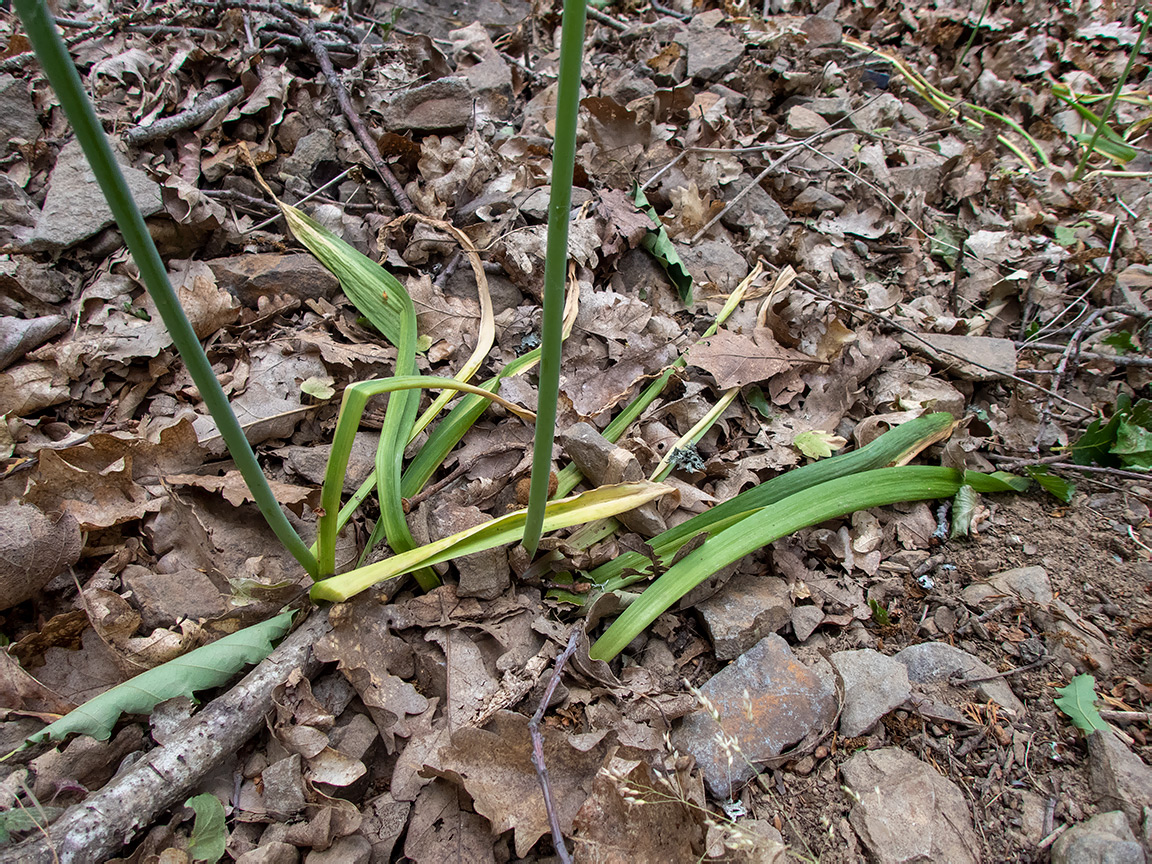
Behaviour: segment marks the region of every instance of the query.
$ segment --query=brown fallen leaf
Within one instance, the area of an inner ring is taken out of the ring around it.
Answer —
[[[788,370],[796,364],[814,362],[812,357],[778,344],[767,327],[756,328],[751,336],[723,331],[692,346],[688,352],[688,363],[713,375],[722,390],[763,381]]]
[[[513,829],[517,856],[523,857],[541,836],[549,831],[549,824],[532,759],[527,717],[510,711],[498,712],[486,729],[463,728],[452,734],[451,745],[440,752],[442,767],[438,774],[459,784],[472,796],[476,812],[486,817],[496,834]],[[545,761],[547,765],[554,804],[562,832],[569,833],[576,815],[591,791],[607,749],[607,730],[571,737],[552,727],[544,726],[542,730]]]
[[[239,471],[232,470],[221,477],[215,477],[187,474],[174,474],[164,478],[171,484],[193,486],[213,492],[218,492],[234,506],[256,501]],[[282,504],[289,505],[301,503],[311,495],[317,494],[317,490],[272,480],[268,480],[269,485],[278,501]]]
[[[419,864],[440,864],[447,861],[475,864],[495,864],[492,836],[487,823],[483,817],[461,806],[461,798],[467,796],[454,785],[444,780],[437,780],[423,788],[416,801],[409,824],[404,847],[404,856]]]
[[[70,513],[57,511],[49,516],[33,506],[13,502],[0,508],[0,610],[4,610],[33,597],[49,581],[78,562],[83,542],[77,521]]]

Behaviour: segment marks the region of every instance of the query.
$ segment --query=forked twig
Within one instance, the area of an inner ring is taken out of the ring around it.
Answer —
[[[566,847],[553,801],[543,749],[543,739],[539,729],[543,717],[558,684],[564,667],[578,646],[583,632],[581,627],[575,626],[571,634],[566,647],[557,658],[554,670],[535,713],[528,724],[532,747],[532,761],[537,771],[557,855],[564,864],[571,864],[571,858]]]

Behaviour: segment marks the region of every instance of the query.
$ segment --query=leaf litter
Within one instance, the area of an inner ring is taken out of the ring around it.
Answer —
[[[800,532],[725,568],[665,613],[611,665],[574,655],[545,716],[542,741],[560,828],[579,861],[782,860],[786,850],[828,862],[898,854],[873,820],[919,813],[895,784],[875,801],[852,784],[907,755],[964,793],[961,844],[928,826],[911,831],[938,860],[1074,860],[1058,835],[1098,812],[1143,800],[1134,788],[1098,801],[1101,765],[1062,711],[1095,712],[1131,755],[1147,758],[1152,540],[1141,398],[1147,398],[1148,237],[1147,62],[1138,59],[1087,179],[1072,179],[1085,140],[1140,31],[1130,10],[838,8],[783,2],[766,9],[613,5],[590,20],[570,253],[581,306],[563,357],[559,428],[594,436],[645,384],[687,353],[664,393],[607,453],[648,475],[731,387],[742,393],[694,445],[698,459],[678,459],[657,518],[671,526],[787,469],[931,411],[949,411],[965,425],[922,460],[977,469],[1026,467],[1060,498],[1041,493],[969,503],[961,538],[933,504],[894,505]],[[328,273],[293,241],[241,158],[244,143],[277,194],[405,282],[417,306],[421,374],[455,375],[480,338],[476,275],[489,281],[496,342],[481,377],[521,354],[539,326],[558,6],[484,3],[466,28],[437,3],[423,2],[314,22],[380,154],[363,152],[314,56],[264,12],[204,4],[105,14],[66,4],[73,52],[120,152],[186,309],[291,519],[310,533],[339,394],[349,383],[390,374],[395,353],[366,327]],[[164,720],[188,694],[150,687],[133,716],[84,725],[73,706],[275,614],[307,592],[308,581],[259,520],[79,161],[65,123],[9,12],[0,24],[8,46],[0,86],[5,162],[0,358],[4,599],[0,630],[10,643],[0,680],[4,753],[55,720],[101,735],[33,748],[4,762],[0,812],[15,839],[38,833],[18,812],[54,816],[109,780],[111,764],[166,740]],[[340,860],[539,860],[554,853],[527,728],[573,618],[549,591],[645,542],[627,531],[581,546],[561,537],[544,569],[503,548],[439,566],[446,585],[422,596],[397,579],[331,611],[333,629],[315,644],[319,672],[294,672],[274,697],[268,725],[201,785],[225,804],[226,855],[248,861],[326,853]],[[741,741],[686,734],[710,697],[742,713],[741,656],[768,640],[854,711],[894,657],[909,680],[854,738],[829,724],[786,730],[795,747],[759,757],[753,783],[723,791],[701,769],[720,750],[741,761]],[[410,517],[429,542],[471,529],[514,508],[527,428],[495,407],[465,436]],[[130,860],[202,855],[215,842],[185,814],[144,831]],[[401,209],[375,167],[382,157],[419,213],[463,232],[453,239],[428,223],[388,228]],[[767,267],[723,329],[699,341],[729,292],[762,260]],[[377,515],[371,507],[340,537],[337,562],[355,561]],[[191,125],[148,128],[236,87],[242,91]],[[534,408],[532,375],[503,379],[501,395]],[[614,614],[608,594],[587,611],[590,636]],[[383,407],[370,402],[362,435],[380,428]],[[479,253],[477,273],[457,250],[463,238]],[[204,682],[220,686],[242,663]]]

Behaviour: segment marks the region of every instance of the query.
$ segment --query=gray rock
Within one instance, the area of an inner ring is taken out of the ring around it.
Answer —
[[[1056,840],[1052,847],[1051,864],[1145,864],[1146,858],[1144,851],[1134,835],[1123,812],[1114,811],[1099,814],[1083,823],[1073,826]]]
[[[373,845],[367,838],[359,833],[335,839],[328,848],[322,851],[314,849],[305,854],[304,864],[368,864],[372,856]]]
[[[723,660],[734,659],[752,647],[762,638],[781,629],[790,621],[792,607],[787,583],[782,578],[740,573],[730,581],[715,595],[697,605],[713,643],[717,658]]]
[[[868,731],[880,718],[906,701],[911,693],[907,666],[870,648],[853,651],[843,651],[832,654],[830,660],[841,676],[846,691],[840,722],[840,733],[847,737],[857,737]]]
[[[805,19],[801,26],[802,30],[808,38],[808,48],[837,44],[841,41],[843,29],[841,25],[833,19],[824,17],[820,15],[812,15]]]
[[[0,175],[0,245],[14,244],[21,245],[29,241],[33,234],[40,210],[28,195],[23,188],[6,175]]]
[[[905,348],[927,356],[930,360],[946,369],[952,376],[971,381],[992,381],[1016,374],[1017,364],[1016,348],[1011,340],[991,337],[923,333],[922,340],[911,338],[905,334],[898,340]],[[982,365],[978,367],[967,361],[973,361]]]
[[[700,690],[714,707],[720,719],[719,725],[708,710],[700,709],[687,716],[673,736],[674,747],[694,756],[712,793],[722,799],[730,798],[733,791],[752,777],[754,772],[744,760],[754,764],[774,757],[812,731],[831,723],[836,713],[835,689],[796,659],[784,639],[774,634],[767,637],[707,682]],[[731,762],[721,743],[721,735],[735,737],[742,753],[735,753]]]
[[[304,809],[306,802],[300,755],[294,754],[276,762],[262,772],[264,803],[270,814],[280,818],[291,816]]]
[[[1007,570],[993,575],[988,580],[990,584],[1001,592],[1014,594],[1022,599],[1047,607],[1053,602],[1054,596],[1049,578],[1044,568],[1036,565]]]
[[[811,99],[806,106],[828,121],[835,121],[846,117],[851,110],[851,99],[845,95],[837,97],[822,97]]]
[[[827,211],[835,213],[841,212],[845,206],[845,201],[815,185],[808,185],[792,202],[792,210],[802,215],[815,214]]]
[[[747,262],[733,247],[731,243],[718,240],[703,240],[692,246],[679,243],[674,244],[676,250],[686,268],[692,276],[698,287],[711,283],[716,285],[718,290],[729,294],[747,276],[749,269]]]
[[[891,127],[900,116],[903,105],[902,101],[891,93],[883,93],[873,101],[867,103],[849,117],[849,123],[864,132],[874,132],[879,129]]]
[[[909,680],[914,683],[933,684],[939,682],[947,683],[954,676],[960,678],[976,678],[994,675],[996,671],[974,656],[956,647],[938,642],[928,642],[907,647],[892,657],[907,667]],[[1003,679],[994,679],[973,685],[982,699],[990,699],[1015,713],[1017,717],[1022,717],[1026,709]]]
[[[972,818],[964,795],[956,785],[929,766],[899,748],[860,752],[844,763],[840,771],[845,784],[854,793],[849,822],[877,864],[928,864],[933,861],[953,864],[978,864],[980,843],[973,828]]]
[[[339,280],[309,253],[257,253],[214,259],[208,262],[219,285],[250,308],[258,308],[259,300],[263,297],[286,294],[303,299],[327,299],[333,297],[339,289]]]
[[[1098,730],[1088,736],[1088,747],[1090,783],[1102,807],[1114,810],[1122,810],[1133,824],[1139,824],[1145,807],[1152,806],[1152,770],[1110,730]]]
[[[548,186],[536,187],[521,194],[516,198],[522,214],[532,222],[547,222],[548,208],[552,187]],[[573,187],[572,192],[571,206],[574,211],[592,200],[592,195],[589,190],[578,187]]]
[[[751,175],[743,174],[736,181],[720,186],[721,196],[726,203],[746,189],[740,200],[725,212],[721,219],[722,224],[732,230],[747,231],[752,225],[771,232],[783,231],[789,223],[789,216],[770,194],[761,186],[755,182]],[[757,225],[762,220],[762,225]]]
[[[28,82],[14,77],[9,74],[2,74],[0,78],[0,135],[7,148],[11,148],[18,142],[34,143],[44,132],[39,122],[37,110],[31,99]]]
[[[511,583],[511,571],[506,547],[497,547],[453,559],[459,574],[458,595],[462,597],[477,597],[481,599],[493,599],[503,593]],[[449,503],[432,510],[429,520],[429,529],[432,540],[438,540],[460,531],[475,527],[488,521],[488,517],[477,507]]]
[[[589,423],[577,423],[560,436],[565,450],[584,476],[598,485],[610,485],[641,480],[645,476],[637,459],[631,452],[608,441]],[[620,514],[616,518],[629,529],[646,537],[652,537],[664,531],[666,526],[657,509],[657,503],[652,501],[630,511]]]
[[[61,150],[50,178],[49,190],[29,243],[29,248],[40,251],[59,252],[94,235],[112,223],[114,219],[77,140],[72,139]],[[134,202],[146,218],[163,209],[160,186],[143,172],[128,165],[118,156],[123,174]]]
[[[796,639],[801,642],[805,642],[822,622],[824,618],[824,612],[820,607],[812,605],[793,607],[790,617]]]
[[[382,125],[388,131],[398,132],[415,131],[432,131],[463,128],[472,117],[472,90],[464,77],[446,77],[401,93],[388,105],[382,109]]]
[[[627,70],[622,74],[611,78],[602,85],[602,95],[613,100],[623,106],[636,99],[653,95],[657,89],[656,85],[648,76],[638,75],[633,70]]]
[[[284,160],[279,173],[281,178],[298,177],[308,181],[319,163],[323,161],[335,162],[338,158],[335,133],[329,129],[321,128],[299,139],[291,155]]]
[[[736,68],[744,54],[744,42],[717,27],[725,16],[721,10],[712,10],[694,16],[689,25],[684,44],[688,51],[687,73],[690,77],[711,80],[719,79]]]
[[[469,26],[451,32],[448,37],[452,43],[457,73],[465,78],[474,95],[477,124],[488,118],[499,120],[507,119],[512,110],[513,102],[512,78],[511,69],[494,45],[485,28],[478,20]]]
[[[236,864],[297,864],[299,860],[299,851],[296,846],[281,841],[273,841],[260,846],[253,850],[244,853],[236,859]]]
[[[169,573],[153,573],[146,568],[136,565],[128,565],[121,575],[123,586],[132,592],[138,604],[143,626],[148,629],[174,625],[181,618],[209,620],[223,616],[226,611],[223,597],[208,576],[199,570],[190,569]]]
[[[391,854],[396,841],[404,831],[412,805],[406,801],[396,801],[389,791],[369,801],[362,809],[364,819],[360,830],[370,841],[373,847],[372,860],[376,862],[391,862]]]
[[[786,128],[788,133],[797,137],[805,138],[829,128],[829,123],[817,113],[809,108],[802,105],[795,105],[789,110],[786,120]]]

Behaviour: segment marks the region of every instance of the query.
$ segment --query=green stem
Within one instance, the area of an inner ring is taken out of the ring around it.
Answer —
[[[522,543],[531,557],[535,555],[541,534],[548,495],[558,398],[562,346],[564,292],[567,266],[568,228],[570,217],[584,32],[586,17],[586,0],[564,0],[557,93],[557,112],[554,142],[543,300],[542,351],[538,383],[538,406],[529,499]]]
[[[44,3],[37,0],[17,0],[15,5],[35,51],[74,130],[147,289],[235,463],[258,506],[277,538],[311,576],[318,576],[317,561],[284,515],[224,394],[199,341],[168,280],[166,269],[130,192],[75,67]]]
[[[1145,18],[1136,42],[1131,51],[1126,65],[1114,88],[1106,106],[1073,176],[1073,180],[1080,180],[1091,156],[1124,86],[1134,64],[1141,51],[1142,45],[1147,33],[1152,15],[1145,9]]]

